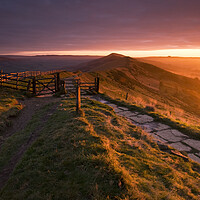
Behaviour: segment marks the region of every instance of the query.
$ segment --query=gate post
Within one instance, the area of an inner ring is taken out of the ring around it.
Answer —
[[[76,109],[77,115],[80,111],[81,107],[81,99],[80,84],[80,80],[77,80],[76,91]]]
[[[19,77],[17,72],[16,83],[16,89],[18,89],[18,81]]]
[[[59,92],[60,90],[60,73],[56,73],[56,92]]]
[[[1,81],[1,89],[3,85],[3,77],[2,79],[3,75],[2,77],[3,71],[2,69],[0,72],[1,77],[0,75]]]
[[[99,77],[97,77],[95,83],[96,81],[96,92],[99,93]]]
[[[32,79],[33,90],[33,94],[36,95],[36,78],[34,76]]]

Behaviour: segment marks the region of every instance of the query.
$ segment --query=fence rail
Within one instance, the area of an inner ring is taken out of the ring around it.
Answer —
[[[97,77],[94,82],[81,82],[80,79],[74,78],[69,78],[62,80],[60,78],[60,70],[57,70],[45,72],[36,71],[32,72],[8,73],[4,73],[1,69],[0,74],[0,88],[7,87],[5,88],[10,88],[19,90],[26,91],[34,95],[40,95],[53,94],[61,91],[66,91],[68,95],[69,94],[72,93],[76,93],[77,89],[77,84],[80,89],[80,92],[82,95],[87,94],[94,94],[99,93],[99,78]],[[49,75],[44,77],[40,75]],[[60,89],[63,88],[63,90]]]
[[[77,92],[76,91],[77,84],[78,86],[79,84],[81,94],[87,94],[85,95],[90,94],[100,93],[99,92],[99,78],[97,77],[94,82],[82,82],[78,79],[65,79],[65,89],[67,93],[68,94]]]
[[[3,87],[15,89],[29,92],[35,95],[49,94],[50,93],[52,94],[57,92],[60,88],[60,75],[58,71],[61,71],[59,70],[50,71],[44,72],[37,71],[31,72],[9,73],[4,73],[1,69],[0,74],[0,85],[1,89]],[[48,75],[50,77],[40,77],[44,75]]]

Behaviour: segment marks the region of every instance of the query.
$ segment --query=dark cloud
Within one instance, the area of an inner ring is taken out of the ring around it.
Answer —
[[[112,49],[123,50],[138,50],[174,48],[200,48],[200,39],[199,35],[200,29],[200,11],[199,13],[200,4],[200,0],[169,0],[165,1],[157,0],[33,0],[0,0],[0,53],[19,51],[63,50],[108,50]]]

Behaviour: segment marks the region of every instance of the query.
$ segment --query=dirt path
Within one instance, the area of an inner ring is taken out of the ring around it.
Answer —
[[[41,98],[37,98],[25,99],[27,100],[21,102],[24,106],[24,108],[16,119],[12,119],[12,126],[7,129],[4,134],[4,139],[0,144],[1,146],[5,140],[12,135],[24,129],[33,116],[36,112],[37,111],[46,105],[51,103],[55,103],[60,101],[60,98],[47,97],[43,97]],[[52,104],[48,110],[42,115],[40,120],[41,122],[39,126],[33,131],[29,138],[12,157],[9,162],[0,173],[0,190],[5,184],[9,178],[10,175],[14,169],[16,165],[22,157],[30,145],[36,140],[39,135],[39,134],[43,128],[43,126],[48,120],[51,115],[52,114],[56,111],[57,105],[58,104]]]
[[[59,98],[47,97],[35,97],[37,98],[32,98],[26,99],[23,101],[19,101],[23,106],[24,107],[17,118],[10,118],[12,125],[11,127],[7,127],[6,131],[3,133],[2,140],[0,140],[0,148],[4,141],[5,140],[12,135],[17,132],[23,129],[31,119],[34,114],[41,108],[47,104],[59,101]]]

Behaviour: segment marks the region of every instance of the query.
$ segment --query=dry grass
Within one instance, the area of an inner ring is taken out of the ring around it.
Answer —
[[[160,151],[158,147],[146,133],[131,124],[121,117],[118,117],[110,107],[95,101],[84,99],[82,102],[83,115],[76,115],[75,108],[75,99],[70,99],[63,101],[58,110],[45,125],[40,137],[28,150],[21,161],[18,165],[4,189],[0,193],[1,199],[81,199],[106,200],[117,199],[121,200],[140,199],[145,199],[149,200],[160,199],[178,200],[189,199],[199,199],[200,186],[199,165],[192,162],[185,162],[180,158]]]
[[[0,127],[0,132],[6,128],[7,125],[8,127],[10,123],[9,118],[11,117],[15,117],[19,112],[22,108],[22,105],[18,102],[17,98],[23,98],[23,95],[20,93],[14,90],[5,89],[1,89],[0,92]]]

